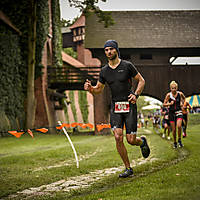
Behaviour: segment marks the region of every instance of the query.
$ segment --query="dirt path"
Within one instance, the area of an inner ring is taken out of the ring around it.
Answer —
[[[101,170],[97,170],[84,175],[72,177],[68,177],[65,181],[65,179],[60,180],[56,182],[38,187],[31,188],[20,191],[13,195],[11,195],[7,198],[10,199],[19,198],[20,196],[20,199],[32,199],[37,196],[45,195],[49,195],[53,192],[59,191],[68,192],[71,190],[75,190],[87,188],[89,187],[96,182],[104,178],[113,174],[115,174],[123,170],[125,166],[121,166],[119,167],[112,168],[108,168]],[[146,159],[141,158],[136,161],[132,161],[132,163],[131,163],[133,167],[139,165],[145,164],[147,162],[152,162],[158,159],[154,158],[150,158]]]

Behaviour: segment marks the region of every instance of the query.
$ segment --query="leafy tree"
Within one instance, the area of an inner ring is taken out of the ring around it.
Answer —
[[[137,101],[137,110],[140,111],[141,111],[142,107],[145,106],[149,105],[149,102],[145,101],[145,97],[144,96],[140,96]]]
[[[62,18],[60,21],[61,24],[59,25],[62,27],[69,27],[75,23],[79,17],[75,17],[71,22],[71,20],[67,20]]]
[[[26,124],[27,128],[31,128],[34,126],[36,105],[34,89],[35,71],[35,61],[36,41],[37,37],[36,32],[36,21],[37,17],[36,16],[37,0],[29,0],[30,4],[29,21],[29,26],[28,47],[28,70],[27,91],[27,107],[26,112],[27,110],[27,115]],[[87,16],[88,15],[92,12],[93,12],[98,16],[99,20],[99,22],[104,22],[104,26],[107,27],[114,24],[114,22],[111,16],[111,12],[105,12],[101,11],[99,7],[95,5],[99,2],[99,0],[68,0],[71,6],[78,8],[82,12]],[[70,21],[69,20],[65,20],[61,19],[61,24],[65,26],[69,26],[70,25]],[[59,64],[59,60],[55,60],[54,62],[58,64]],[[101,0],[101,1],[106,2],[106,0]],[[54,32],[55,34],[55,30],[53,30]],[[54,3],[57,2],[56,0]]]
[[[72,6],[76,8],[77,8],[87,16],[92,12],[94,12],[97,16],[99,18],[99,22],[104,22],[104,26],[106,27],[110,26],[114,24],[114,21],[111,16],[111,12],[103,12],[96,4],[100,1],[98,0],[68,0],[70,4],[71,8]],[[101,0],[102,2],[106,2],[106,0]]]
[[[61,27],[68,27],[72,25],[71,21],[69,20],[63,19],[63,17],[60,21],[61,25]]]
[[[35,78],[35,60],[36,40],[36,13],[37,1],[35,0],[30,0],[30,6],[29,25],[28,45],[28,71],[27,90],[27,111],[26,124],[27,128],[33,128],[35,120],[36,103],[35,98],[34,86],[35,86],[34,82]]]
[[[67,54],[76,59],[77,57],[77,52],[72,49],[74,48],[64,48],[63,51]]]

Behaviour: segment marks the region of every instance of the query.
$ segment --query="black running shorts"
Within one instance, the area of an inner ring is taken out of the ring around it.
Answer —
[[[169,121],[171,122],[175,122],[180,119],[182,120],[183,119],[183,115],[181,110],[177,111],[170,111],[169,114]]]
[[[166,119],[163,119],[162,123],[163,125],[166,124],[169,126],[170,126],[170,121]]]
[[[110,121],[112,130],[114,130],[116,128],[122,128],[122,130],[125,124],[126,130],[126,134],[136,134],[137,132],[137,105],[135,104],[129,103],[130,109],[131,110],[127,113],[115,113],[114,110],[114,102],[111,103],[110,117]]]
[[[188,120],[188,114],[183,114],[183,119],[186,123]]]

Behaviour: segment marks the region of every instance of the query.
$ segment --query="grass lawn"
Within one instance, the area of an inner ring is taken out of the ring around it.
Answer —
[[[145,160],[141,156],[140,148],[126,144],[130,160],[134,160],[137,162],[133,165],[135,177],[124,179],[118,179],[118,173],[112,174],[97,181],[88,188],[75,190],[69,192],[65,192],[61,189],[56,192],[49,194],[30,197],[30,199],[73,199],[80,200],[84,199],[89,200],[110,200],[126,200],[158,200],[167,199],[195,200],[200,199],[200,119],[200,115],[190,115],[190,122],[188,128],[188,137],[183,139],[184,148],[175,150],[172,147],[172,142],[164,139],[150,129],[151,133],[146,132],[141,128],[138,135],[146,134],[148,140],[151,148],[151,157],[143,164],[136,164]],[[116,150],[114,137],[112,135],[108,136],[98,136],[78,135],[70,136],[77,151],[80,162],[80,166],[77,170],[75,159],[71,147],[64,134],[60,133],[53,135],[48,135],[35,133],[33,139],[29,136],[24,135],[20,138],[11,137],[5,138],[0,138],[0,198],[7,199],[11,198],[9,195],[15,194],[20,191],[33,187],[37,187],[63,180],[69,180],[73,177],[90,174],[90,172],[116,167],[123,166],[122,162]],[[16,197],[12,197],[12,199],[22,199],[19,193]]]

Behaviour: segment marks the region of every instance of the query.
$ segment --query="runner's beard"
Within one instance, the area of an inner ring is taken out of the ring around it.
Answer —
[[[109,60],[115,60],[117,56],[115,53],[112,57],[108,57]]]

